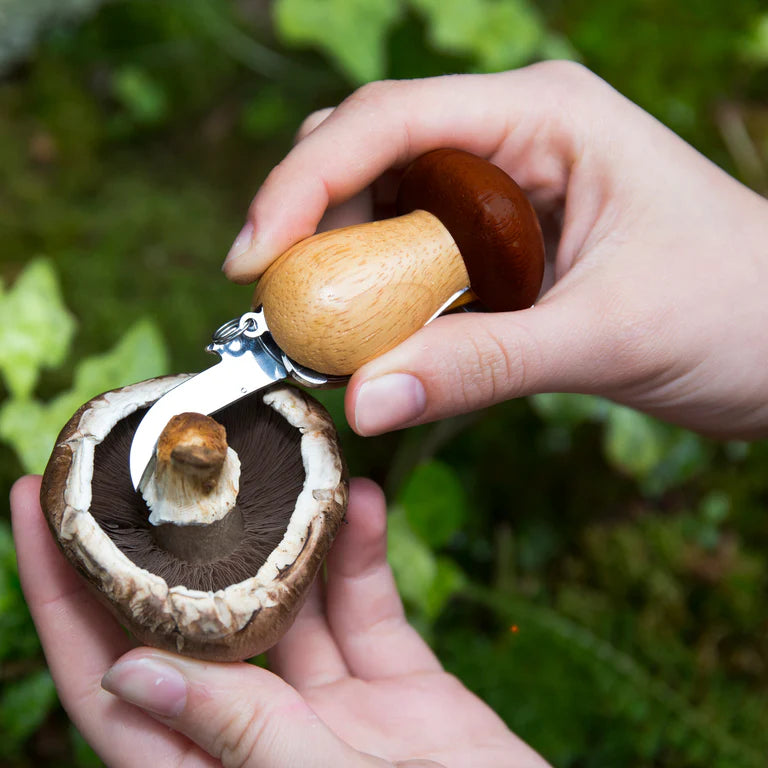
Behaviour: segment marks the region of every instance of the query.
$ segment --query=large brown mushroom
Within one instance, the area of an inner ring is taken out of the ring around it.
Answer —
[[[143,643],[208,660],[242,660],[270,648],[290,626],[344,517],[347,499],[346,472],[332,421],[320,404],[293,386],[279,385],[263,390],[220,411],[213,417],[185,413],[170,420],[159,441],[151,467],[137,494],[130,481],[128,456],[133,433],[149,405],[187,376],[176,376],[146,381],[104,394],[83,405],[62,430],[44,475],[40,500],[51,528],[66,557],[94,587],[122,623]]]

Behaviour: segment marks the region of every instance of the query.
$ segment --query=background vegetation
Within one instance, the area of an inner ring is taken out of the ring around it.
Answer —
[[[210,362],[201,350],[213,327],[244,309],[251,293],[218,277],[219,265],[261,180],[289,147],[294,129],[310,110],[333,104],[366,79],[502,69],[553,56],[577,57],[746,183],[768,192],[768,12],[759,0],[649,0],[564,2],[516,0],[136,0],[101,4],[96,0],[0,0],[0,429],[0,484],[4,496],[19,473],[41,470],[57,430],[77,405],[98,391],[167,371],[199,370]],[[560,768],[667,766],[676,768],[765,766],[768,752],[768,626],[766,610],[768,527],[768,444],[716,444],[594,398],[551,395],[376,439],[357,439],[345,425],[339,392],[322,396],[337,420],[352,469],[382,482],[391,501],[391,559],[412,617],[450,668],[500,712],[510,726]],[[20,592],[6,511],[0,517],[0,763],[4,766],[90,766],[100,764],[61,711]]]

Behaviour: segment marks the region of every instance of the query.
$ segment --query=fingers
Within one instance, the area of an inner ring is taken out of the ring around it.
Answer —
[[[283,768],[288,765],[305,768],[385,766],[389,763],[359,753],[333,734],[293,688],[266,670],[248,664],[210,664],[146,649],[137,649],[124,656],[104,677],[103,684],[106,690],[141,708],[174,730],[185,735],[228,768]]]
[[[39,506],[40,477],[26,477],[15,483],[11,495],[12,520],[21,584],[41,641],[61,702],[80,732],[109,765],[182,765],[186,768],[213,768],[213,761],[178,734],[168,735],[167,729],[132,707],[110,697],[101,689],[100,678],[117,658],[132,646],[127,636],[106,610],[91,595],[86,586],[56,547]]]
[[[320,586],[316,585],[293,627],[270,654],[270,664],[273,670],[300,691],[330,684],[351,675],[365,679],[442,670],[440,663],[415,630],[408,624],[386,557],[386,508],[382,493],[376,485],[368,481],[357,479],[352,481],[346,525],[342,528],[327,559],[327,579],[323,609]]]
[[[418,633],[408,623],[386,557],[386,509],[382,491],[370,481],[354,480],[352,486],[347,516],[348,522],[339,535],[327,560],[327,614],[329,624],[352,674],[363,679],[369,679],[443,670],[440,663]]]
[[[131,647],[128,638],[106,611],[89,593],[86,585],[58,550],[43,518],[39,503],[40,477],[21,478],[14,486],[11,493],[12,520],[22,587],[46,653],[52,652],[49,663],[53,674],[65,683],[64,688],[75,696],[88,686],[90,676],[99,679],[104,670],[119,656]],[[89,647],[90,653],[84,658],[78,649],[84,644]],[[73,669],[71,662],[72,657],[78,658],[77,670]]]
[[[590,107],[578,92],[593,89],[598,79],[570,63],[548,63],[497,75],[459,75],[421,80],[372,83],[356,91],[307,135],[270,174],[251,204],[247,233],[233,249],[224,268],[228,277],[242,283],[257,278],[275,257],[297,241],[313,233],[327,208],[353,197],[391,167],[401,165],[431,149],[445,146],[463,149],[496,161],[539,199],[563,198],[570,167],[579,153],[588,131]]]
[[[299,691],[330,684],[349,675],[349,671],[337,643],[328,626],[324,609],[324,599],[319,579],[313,586],[307,600],[290,630],[269,653],[269,661],[270,669]]]
[[[514,313],[454,315],[438,319],[392,350],[364,366],[354,375],[347,389],[346,408],[348,421],[360,435],[371,435],[477,409],[511,398],[543,391],[591,391],[596,374],[612,352],[604,348],[605,333],[599,333],[600,314],[581,300],[581,292],[577,289],[560,299],[554,298],[531,309]]]
[[[331,230],[371,220],[372,208],[372,193],[370,189],[364,189],[352,197],[326,210],[316,228],[318,232]],[[328,108],[314,112],[306,118],[297,134],[297,142],[301,141],[324,122],[334,112],[334,108]],[[250,276],[246,273],[245,280],[250,282]]]

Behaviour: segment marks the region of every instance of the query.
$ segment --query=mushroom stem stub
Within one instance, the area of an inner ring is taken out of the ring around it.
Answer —
[[[155,526],[155,538],[164,549],[189,562],[205,562],[220,558],[236,547],[243,535],[243,519],[236,504],[239,487],[240,465],[238,455],[227,445],[225,428],[210,417],[197,413],[184,413],[173,417],[160,435],[155,453],[140,490],[150,510],[149,522]]]

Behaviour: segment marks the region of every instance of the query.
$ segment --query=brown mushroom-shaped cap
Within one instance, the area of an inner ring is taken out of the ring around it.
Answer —
[[[166,547],[166,536],[157,533],[169,525],[152,525],[146,501],[130,484],[128,456],[133,433],[149,405],[187,377],[183,375],[145,381],[98,396],[81,407],[62,430],[44,474],[41,501],[47,520],[64,554],[136,638],[143,643],[207,660],[226,661],[246,659],[270,648],[287,630],[301,606],[345,514],[347,499],[346,471],[332,420],[319,403],[293,386],[279,385],[256,393],[216,414],[230,448],[240,458],[233,465],[240,478],[233,509],[211,526],[190,525],[173,547]],[[221,435],[214,426],[209,443],[201,448],[188,439],[189,420],[168,452],[169,459],[209,494],[211,473],[216,474],[222,459]],[[238,535],[222,550],[215,528],[237,515]],[[189,557],[186,548],[199,530],[204,556]]]
[[[541,287],[544,269],[544,244],[539,222],[531,204],[516,182],[497,166],[472,154],[454,149],[438,149],[421,156],[406,169],[398,191],[397,204],[398,214],[404,214],[416,210],[424,210],[436,216],[450,233],[457,245],[467,268],[472,289],[484,306],[492,311],[511,311],[531,307]]]

